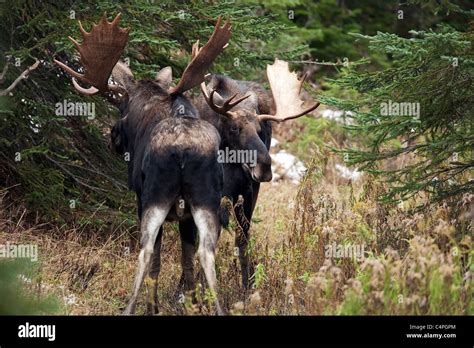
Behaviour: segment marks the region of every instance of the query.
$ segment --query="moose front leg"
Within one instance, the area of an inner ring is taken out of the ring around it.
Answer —
[[[235,245],[238,250],[239,259],[241,267],[242,279],[242,285],[245,291],[249,290],[251,286],[250,279],[254,272],[254,268],[249,256],[248,250],[250,223],[252,212],[252,207],[250,199],[246,201],[240,195],[234,207],[234,212],[238,225],[235,240]]]
[[[246,291],[250,289],[251,285],[250,279],[254,272],[254,268],[252,263],[249,259],[248,250],[247,251],[249,239],[249,230],[247,229],[245,230],[241,230],[236,233],[235,240],[235,245],[238,250],[240,265],[241,265],[242,283],[243,289]]]

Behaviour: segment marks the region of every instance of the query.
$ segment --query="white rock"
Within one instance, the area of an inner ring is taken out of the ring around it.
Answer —
[[[275,154],[271,154],[272,162],[273,182],[282,179],[289,179],[292,183],[297,184],[300,182],[304,175],[306,168],[303,163],[295,156],[282,150]]]
[[[326,109],[322,111],[322,117],[329,119],[334,119],[332,120],[340,121],[343,114],[343,112],[339,110],[336,110]]]
[[[353,124],[353,121],[349,118],[345,118],[342,116],[349,116],[349,117],[354,115],[354,113],[350,111],[345,111],[328,109],[324,109],[321,113],[321,117],[329,119],[334,120],[341,123],[348,124]]]
[[[335,164],[335,169],[339,172],[340,176],[346,179],[353,180],[355,181],[356,180],[360,178],[361,174],[357,169],[352,170],[345,166],[340,164]]]
[[[271,142],[270,147],[272,148],[276,146],[280,143],[277,139],[273,138],[271,138]]]

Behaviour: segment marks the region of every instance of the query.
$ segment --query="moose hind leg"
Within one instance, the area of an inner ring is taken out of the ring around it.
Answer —
[[[199,242],[198,253],[200,260],[201,266],[203,270],[209,287],[215,297],[215,303],[218,315],[223,315],[224,313],[221,309],[217,294],[217,281],[215,267],[215,252],[220,226],[217,214],[217,210],[215,211],[201,207],[192,207],[191,209],[194,221],[199,231]]]
[[[150,278],[152,282],[151,287],[149,290],[149,297],[147,303],[147,315],[159,314],[158,303],[158,277],[160,272],[161,266],[161,244],[163,231],[163,227],[161,226],[157,237],[154,246],[154,250],[151,263],[151,268],[149,274]]]
[[[144,212],[141,223],[141,249],[139,257],[138,267],[130,300],[124,314],[129,315],[134,313],[139,292],[145,276],[150,268],[150,264],[154,249],[154,245],[160,229],[169,211],[170,206],[165,207],[151,206],[144,210]]]
[[[194,265],[194,261],[196,250],[196,246],[197,230],[193,220],[189,218],[189,220],[180,221],[179,226],[182,250],[181,264],[182,266],[182,274],[180,282],[180,288],[183,287],[185,291],[195,290]]]

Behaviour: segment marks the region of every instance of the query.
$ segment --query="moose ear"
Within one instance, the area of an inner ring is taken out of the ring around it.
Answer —
[[[168,90],[170,85],[171,85],[172,79],[172,70],[170,66],[167,66],[159,71],[156,76],[155,80],[163,89]]]
[[[214,92],[213,99],[216,105],[218,106],[222,106],[224,103],[225,102],[223,97],[217,92]]]

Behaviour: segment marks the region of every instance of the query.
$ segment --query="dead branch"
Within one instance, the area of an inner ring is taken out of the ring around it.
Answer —
[[[107,192],[106,190],[96,187],[90,185],[81,180],[70,171],[62,164],[49,156],[45,154],[44,155],[45,157],[54,164],[56,165],[66,173],[78,184],[94,191],[98,191]]]
[[[27,78],[30,73],[38,67],[40,62],[37,60],[36,62],[21,73],[17,78],[9,87],[4,90],[0,90],[0,96],[4,96],[11,92],[21,81]],[[3,81],[4,75],[6,72],[8,64],[8,61],[7,63],[3,70],[0,80],[0,82]]]
[[[4,67],[3,68],[2,73],[0,75],[0,84],[3,83],[5,75],[8,70],[9,63],[9,59],[7,59],[7,60]]]

